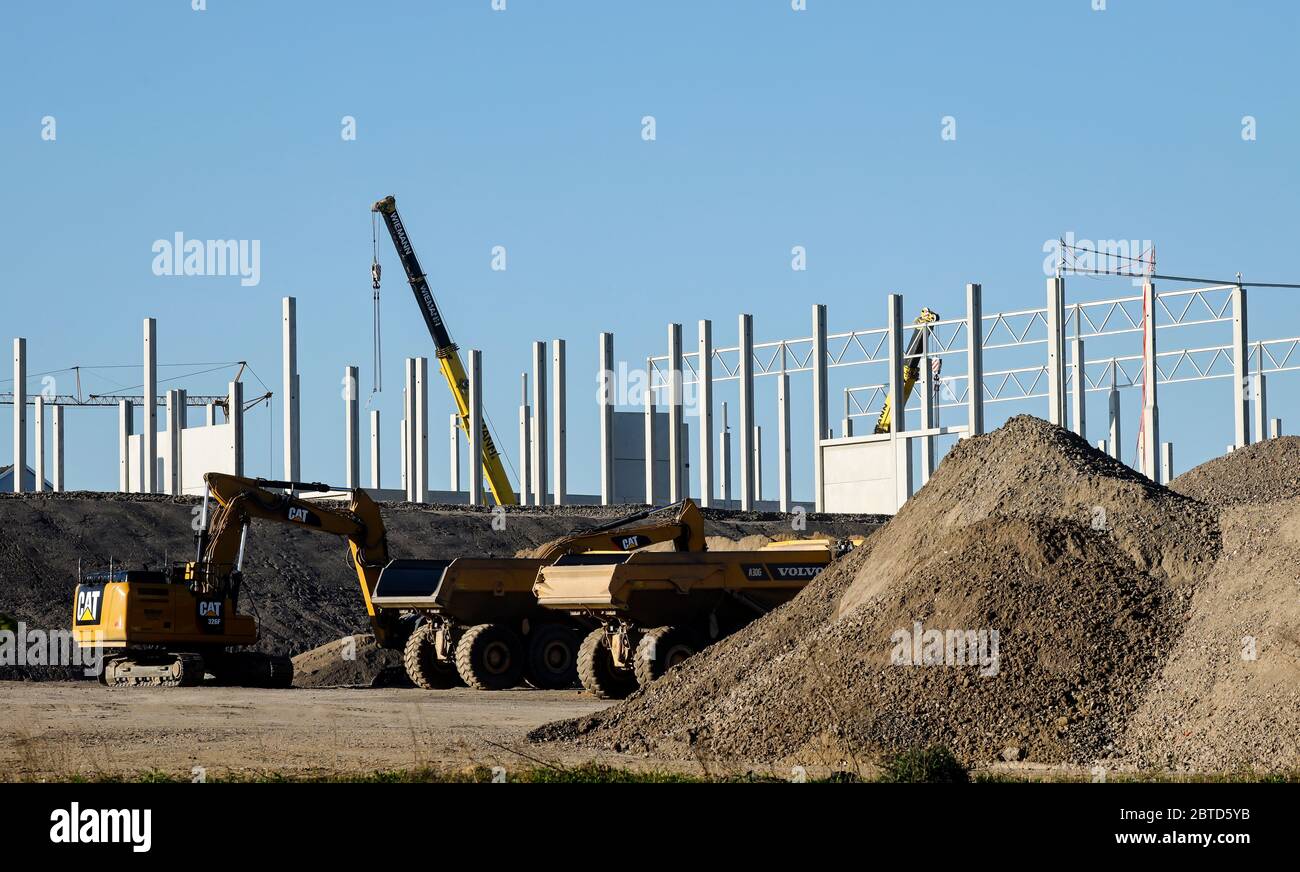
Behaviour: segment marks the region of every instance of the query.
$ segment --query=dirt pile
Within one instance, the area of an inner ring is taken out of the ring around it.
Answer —
[[[1037,419],[1019,416],[993,433],[958,443],[929,482],[868,545],[843,560],[798,598],[674,671],[636,696],[595,716],[537,731],[537,739],[571,739],[590,746],[670,755],[849,767],[917,745],[944,744],[972,764],[1001,758],[1085,763],[1116,754],[1116,742],[1184,626],[1192,584],[1212,563],[1220,545],[1216,519],[1210,508],[1153,484],[1072,434]]]
[[[1226,771],[1244,768],[1294,771],[1300,767],[1300,498],[1270,503],[1266,511],[1250,505],[1228,506],[1221,515],[1224,551],[1192,599],[1185,629],[1136,714],[1123,744],[1131,763],[1139,767],[1195,771]]]
[[[67,629],[78,566],[89,572],[124,566],[161,568],[169,563],[193,559],[192,524],[198,513],[198,498],[71,492],[60,494],[0,494],[0,611],[29,628]],[[292,655],[370,628],[356,579],[341,541],[285,525],[254,522],[245,559],[244,607],[258,617],[262,637],[259,647],[267,652]],[[502,530],[493,528],[494,515],[487,509],[386,503],[381,506],[393,556],[444,558],[465,554],[495,557],[507,556],[578,529],[627,515],[628,506],[512,507]],[[709,510],[705,514],[709,533],[735,538],[753,534],[776,536],[790,532],[786,516]],[[880,525],[875,516],[809,516],[811,521],[839,536],[860,533]],[[24,670],[0,666],[0,678],[68,677],[42,666]]]
[[[1289,436],[1255,443],[1204,463],[1174,478],[1169,486],[1173,490],[1204,502],[1221,506],[1268,502],[1300,497],[1300,437]]]
[[[304,652],[293,657],[294,677],[294,687],[367,687],[412,686],[403,669],[401,652],[379,647],[371,634],[356,634],[333,641]]]

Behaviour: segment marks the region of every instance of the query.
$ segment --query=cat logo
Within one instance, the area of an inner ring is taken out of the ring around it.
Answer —
[[[223,600],[209,600],[199,599],[197,603],[198,622],[201,629],[208,632],[219,632],[223,625]]]
[[[79,625],[99,624],[104,589],[100,587],[92,587],[86,588],[78,587],[75,614],[75,623]]]
[[[308,523],[310,514],[306,508],[290,507],[288,510],[288,520],[303,523]]]
[[[650,544],[650,539],[644,535],[636,534],[618,537],[615,537],[616,543],[621,550],[628,551],[632,551]]]

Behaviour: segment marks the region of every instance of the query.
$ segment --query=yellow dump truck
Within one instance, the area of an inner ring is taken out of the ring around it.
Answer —
[[[578,675],[585,689],[600,698],[620,698],[647,684],[687,657],[794,597],[850,544],[825,537],[774,542],[754,551],[590,553],[567,555],[539,569],[534,590],[539,606],[599,625],[584,638],[578,653]]]

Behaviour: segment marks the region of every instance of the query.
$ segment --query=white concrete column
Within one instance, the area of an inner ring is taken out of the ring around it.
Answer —
[[[1123,462],[1122,451],[1121,410],[1120,394],[1116,385],[1113,382],[1108,396],[1109,428],[1107,443],[1112,457]],[[1112,361],[1112,367],[1116,366]]]
[[[971,283],[966,285],[967,309],[967,363],[968,385],[967,395],[968,427],[970,437],[984,433],[983,370],[982,286],[977,283]]]
[[[743,313],[739,318],[740,424],[740,443],[739,448],[740,470],[740,509],[747,511],[753,508],[755,478],[754,476],[752,443],[754,431],[754,416],[753,315]]]
[[[711,507],[714,482],[712,365],[713,350],[711,320],[699,320],[698,325],[697,395],[699,423],[699,504],[704,507]]]
[[[1161,474],[1160,483],[1166,485],[1174,479],[1173,454],[1173,443],[1164,441],[1161,445]]]
[[[449,490],[456,492],[460,491],[462,487],[460,469],[460,440],[462,432],[459,417],[456,413],[450,413],[449,418],[448,443],[449,449],[448,461],[449,465]]]
[[[355,366],[346,366],[343,387],[345,411],[345,485],[349,490],[361,488],[360,435],[358,386],[359,368]]]
[[[520,459],[518,504],[522,506],[530,505],[532,480],[531,459],[531,415],[528,394],[528,377],[526,372],[521,374],[521,399],[519,409],[519,455]]]
[[[1282,434],[1282,418],[1271,418],[1269,424],[1269,438],[1274,439],[1279,438]]]
[[[553,339],[552,344],[553,435],[553,468],[554,474],[553,499],[554,505],[564,505],[567,500],[567,397],[566,344],[564,339]]]
[[[1155,316],[1156,289],[1153,282],[1147,281],[1143,286],[1144,308],[1147,318],[1144,340],[1143,441],[1142,461],[1143,473],[1154,481],[1159,481],[1159,458],[1160,442],[1158,404],[1158,379]]]
[[[211,402],[205,406],[205,426],[216,426],[216,417],[217,403]]]
[[[179,388],[177,449],[178,465],[180,478],[179,483],[179,492],[184,494],[184,471],[185,467],[183,430],[188,429],[188,390]],[[200,469],[200,479],[203,471]]]
[[[1266,376],[1262,371],[1262,359],[1258,366],[1253,380],[1252,389],[1254,424],[1253,431],[1254,441],[1263,441],[1266,437],[1268,425]]]
[[[416,452],[415,424],[416,416],[416,358],[405,358],[404,414],[402,430],[403,440],[403,464],[405,499],[409,502],[418,502],[416,481],[417,481],[415,456]]]
[[[238,381],[231,381],[228,386],[228,396],[227,400],[229,412],[230,439],[229,448],[233,459],[234,475],[239,476],[244,476],[244,438],[243,383]]]
[[[1234,379],[1232,416],[1234,424],[1234,447],[1241,448],[1250,443],[1249,400],[1248,382],[1249,382],[1248,338],[1247,291],[1238,285],[1231,293],[1232,325],[1232,352]]]
[[[55,404],[52,408],[52,461],[53,471],[51,483],[55,493],[62,493],[66,490],[64,458],[64,433],[63,406]]]
[[[820,442],[829,437],[829,407],[827,341],[827,306],[815,303],[812,307],[812,366],[813,464],[814,478],[813,482],[815,510],[819,512],[824,511],[823,494],[824,477]]]
[[[428,357],[417,357],[415,361],[415,393],[414,400],[415,406],[413,455],[415,478],[414,496],[416,502],[427,503],[429,491],[429,426],[428,381],[429,374]]]
[[[613,366],[613,333],[603,331],[599,336],[598,368],[599,388],[600,478],[600,496],[602,505],[610,505],[614,499],[614,416],[617,384]]]
[[[849,390],[845,389],[843,392],[843,415],[841,423],[841,433],[843,437],[851,437],[853,434],[853,424],[851,414],[851,396]]]
[[[755,508],[757,508],[757,503],[763,499],[762,454],[762,428],[759,424],[754,427],[753,449],[754,479],[755,480],[754,497]]]
[[[728,420],[728,406],[725,401],[722,405],[722,426],[719,434],[720,496],[722,507],[731,508],[732,489],[730,441],[731,437]]]
[[[549,491],[547,468],[548,455],[547,448],[547,368],[546,342],[542,341],[534,341],[533,346],[533,424],[532,432],[533,480],[534,505],[540,506],[546,504]]]
[[[644,472],[645,482],[646,504],[653,505],[655,501],[654,479],[655,455],[654,427],[656,414],[655,391],[653,387],[653,369],[650,360],[647,360],[646,368],[647,378],[647,386],[644,399],[644,455],[645,467]]]
[[[165,393],[165,431],[167,442],[168,454],[165,466],[165,492],[172,496],[178,496],[180,492],[181,473],[178,446],[180,441],[178,411],[178,392],[173,388]]]
[[[292,482],[301,481],[300,456],[300,406],[296,335],[296,298],[285,296],[282,300],[282,370],[284,397],[283,408],[283,466],[285,479]]]
[[[1065,426],[1065,378],[1064,345],[1064,278],[1054,277],[1046,280],[1047,297],[1046,312],[1047,346],[1048,420],[1054,424]]]
[[[119,416],[119,492],[124,493],[131,492],[131,460],[130,441],[133,434],[133,407],[130,400],[120,400],[118,404]]]
[[[929,350],[930,331],[923,327],[922,331],[921,354],[916,363],[918,372],[917,387],[919,391],[921,420],[920,425],[922,430],[929,430],[936,425],[935,395]],[[933,436],[921,437],[921,459],[920,470],[922,486],[928,482],[935,469],[936,461],[935,441]]]
[[[148,318],[143,321],[144,341],[143,358],[144,362],[143,389],[142,444],[143,452],[141,486],[143,492],[152,494],[159,492],[157,440],[157,338],[156,319]]]
[[[14,493],[23,493],[26,463],[26,338],[15,338],[13,342],[13,465],[12,479]]]
[[[34,461],[34,492],[44,492],[45,458],[44,442],[45,444],[44,397],[38,393],[34,398],[33,451]]]
[[[483,482],[483,451],[482,358],[482,352],[477,349],[472,349],[469,356],[469,405],[470,409],[469,430],[469,505],[477,506],[484,503]]]
[[[903,335],[902,297],[898,294],[889,294],[887,302],[887,318],[890,376],[889,380],[890,430],[895,459],[896,505],[900,508],[912,494],[913,482],[911,440],[898,434],[906,432],[906,425],[903,370],[905,365]]]
[[[400,471],[400,481],[403,498],[409,501],[409,492],[408,468],[409,452],[407,432],[407,420],[404,416],[399,422],[399,428],[400,448],[399,453]]]
[[[678,323],[671,323],[668,327],[668,415],[669,503],[676,503],[684,497],[685,462],[682,440],[683,411],[682,370],[682,326]]]
[[[382,466],[381,417],[379,409],[371,409],[370,414],[370,474],[371,488],[377,490],[381,489],[382,473]]]
[[[1071,418],[1074,432],[1086,440],[1086,394],[1087,388],[1085,346],[1082,336],[1083,320],[1081,306],[1075,305],[1073,316],[1074,327],[1071,341],[1074,388],[1071,395]]]
[[[788,513],[791,508],[790,430],[789,391],[789,375],[782,371],[777,378],[778,444],[778,467],[779,511]]]
[[[1109,454],[1107,446],[1107,441],[1104,439],[1096,441],[1096,446],[1098,450],[1105,454]]]

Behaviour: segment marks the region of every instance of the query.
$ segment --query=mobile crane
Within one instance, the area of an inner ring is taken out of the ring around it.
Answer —
[[[395,203],[395,197],[391,195],[374,202],[371,211],[383,217],[434,345],[437,359],[456,403],[461,429],[470,436],[469,380],[457,346],[452,340],[425,275],[417,258]],[[486,421],[481,432],[483,474],[497,505],[515,505],[517,499]],[[381,273],[376,254],[372,267],[372,285],[375,291],[379,289]]]
[[[940,316],[928,308],[923,308],[914,323],[915,327],[910,338],[903,362],[903,403],[906,403],[916,383],[921,376],[918,360],[922,350],[922,345],[930,329],[928,325],[938,321]],[[891,432],[892,423],[890,399],[886,397],[874,429],[874,434],[883,434]],[[937,365],[926,376],[927,380],[939,373]],[[934,358],[935,364],[941,363],[940,359]]]

